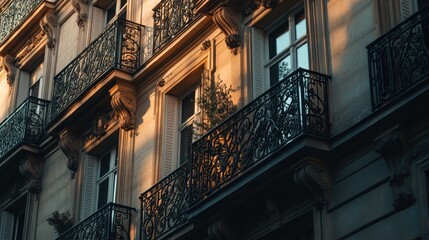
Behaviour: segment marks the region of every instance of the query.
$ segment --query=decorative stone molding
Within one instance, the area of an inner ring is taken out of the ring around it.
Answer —
[[[33,51],[42,41],[45,35],[46,34],[42,31],[40,31],[34,35],[29,39],[27,41],[24,48],[18,53],[16,58],[15,59],[15,65],[19,67],[21,65],[21,61],[24,59],[33,52]]]
[[[210,48],[211,46],[211,41],[209,40],[205,40],[201,45],[201,51],[204,51]]]
[[[294,179],[296,184],[305,188],[310,191],[314,198],[316,203],[316,208],[321,208],[327,204],[329,199],[330,185],[330,179],[327,166],[320,161],[315,160],[311,159],[307,159],[301,163],[295,168]]]
[[[207,231],[208,231],[209,239],[212,240],[231,240],[236,239],[234,234],[229,226],[223,218],[220,218],[222,219],[216,221],[209,225]]]
[[[112,111],[108,112],[98,112],[93,121],[92,127],[89,132],[83,138],[83,144],[85,145],[93,141],[98,140],[106,134],[108,130],[113,124],[117,122],[117,115]]]
[[[7,74],[7,75],[6,79],[9,86],[12,87],[15,77],[15,69],[14,62],[15,64],[15,59],[9,55],[7,55],[2,58],[2,63],[1,63]]]
[[[89,0],[72,0],[71,3],[77,14],[77,23],[80,28],[84,27],[84,25],[88,18],[88,12],[89,8],[88,6]]]
[[[52,11],[50,11],[44,16],[40,22],[40,26],[43,32],[46,34],[47,38],[47,47],[52,50],[55,48],[56,41],[55,32],[55,28],[57,27],[57,23],[58,19],[54,12]]]
[[[42,176],[42,163],[39,159],[31,157],[29,157],[21,162],[19,169],[20,173],[26,178],[28,179],[28,190],[29,192],[34,194],[38,194],[41,192],[42,184],[41,180]]]
[[[272,8],[274,5],[274,0],[246,0],[246,1],[240,11],[244,17],[245,16],[249,15],[252,13],[261,6],[267,8]]]
[[[74,178],[74,175],[78,168],[80,160],[80,141],[70,130],[66,129],[64,129],[60,134],[59,146],[60,148],[67,157],[68,159],[68,167],[72,172],[72,178]]]
[[[135,124],[136,116],[135,118],[136,104],[136,92],[134,86],[129,83],[123,81],[119,81],[110,91],[111,101],[111,105],[114,111],[118,116],[121,128],[127,131],[135,129]]]
[[[406,208],[414,203],[415,199],[412,189],[412,182],[409,158],[406,153],[406,142],[399,129],[397,129],[390,132],[379,139],[377,144],[376,151],[385,159],[388,166],[391,172],[390,183],[392,187],[392,191],[394,196],[394,204],[395,209],[400,210]]]
[[[238,17],[236,13],[230,8],[225,6],[222,6],[216,10],[213,15],[213,20],[215,23],[222,31],[226,36],[225,41],[229,49],[231,49],[234,54],[237,54],[237,50],[241,45],[241,38],[239,30],[238,21]]]

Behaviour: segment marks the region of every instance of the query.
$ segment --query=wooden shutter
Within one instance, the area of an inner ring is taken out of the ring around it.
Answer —
[[[0,239],[5,240],[12,240],[14,227],[14,214],[10,212],[4,211],[2,211],[0,217],[0,224],[1,222],[0,229]]]
[[[264,68],[264,36],[262,30],[255,28],[251,28],[251,50],[252,54],[251,59],[252,77],[253,87],[253,99],[257,97],[263,93],[266,89],[265,85]]]
[[[161,161],[161,177],[165,177],[174,170],[177,166],[178,151],[177,150],[178,128],[178,122],[179,98],[171,95],[165,95],[164,131],[163,140],[163,158]]]
[[[82,220],[89,216],[95,211],[96,193],[96,189],[97,167],[97,158],[93,156],[89,155],[85,155],[84,164],[84,175],[82,191],[82,206],[80,219]]]
[[[405,20],[406,19],[412,15],[416,10],[416,4],[414,0],[400,0],[400,5],[401,21]]]

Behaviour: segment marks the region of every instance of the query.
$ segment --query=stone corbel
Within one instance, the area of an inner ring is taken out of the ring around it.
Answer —
[[[121,128],[127,131],[135,129],[135,125],[136,119],[135,115],[136,107],[136,92],[134,86],[131,84],[123,81],[119,81],[114,87],[110,89],[111,103],[113,109],[119,118]]]
[[[312,159],[307,159],[295,167],[294,180],[296,184],[305,188],[312,194],[315,200],[316,204],[316,208],[320,209],[327,204],[329,199],[330,185],[331,185],[327,165],[320,161]]]
[[[231,240],[236,239],[234,234],[231,228],[226,222],[223,218],[220,219],[210,224],[207,229],[209,238],[211,240]]]
[[[77,23],[80,28],[84,27],[84,25],[88,18],[88,12],[89,8],[88,3],[90,1],[86,0],[72,0],[71,3],[77,14]]]
[[[72,172],[72,180],[74,177],[74,175],[78,168],[80,160],[80,152],[81,142],[70,130],[66,129],[64,129],[60,134],[59,146],[60,148],[67,157],[68,158],[68,162],[67,166]]]
[[[238,14],[230,8],[226,6],[221,6],[214,12],[213,16],[213,20],[215,23],[222,31],[226,36],[225,40],[228,48],[232,50],[233,54],[237,54],[238,49],[241,45],[241,38],[238,24],[239,20]]]
[[[31,157],[28,157],[28,158],[22,161],[19,167],[20,172],[29,182],[27,187],[29,192],[34,194],[38,194],[41,192],[42,184],[42,163],[39,159]]]
[[[7,55],[2,58],[2,62],[1,63],[7,74],[7,75],[6,79],[9,86],[12,87],[15,77],[15,69],[14,62],[15,64],[15,59],[9,55]]]
[[[57,27],[57,23],[58,19],[54,12],[52,11],[50,11],[44,16],[40,22],[40,27],[47,37],[47,47],[52,50],[55,48],[56,41],[55,32],[55,28]]]
[[[413,204],[416,199],[415,198],[412,189],[412,182],[410,164],[406,152],[406,142],[400,130],[397,129],[390,132],[378,140],[376,150],[385,160],[391,173],[390,182],[394,198],[394,202],[393,204],[396,210],[401,210],[406,208]]]

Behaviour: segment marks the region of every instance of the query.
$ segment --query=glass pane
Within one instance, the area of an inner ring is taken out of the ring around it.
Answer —
[[[24,227],[25,213],[23,212],[16,216],[17,217],[16,222],[16,240],[22,240],[23,238],[23,231]]]
[[[109,23],[114,17],[116,13],[116,6],[114,3],[112,6],[107,9],[106,18],[106,23]]]
[[[110,153],[105,155],[101,158],[100,163],[100,171],[99,176],[100,178],[106,174],[110,169]]]
[[[30,88],[29,92],[29,96],[35,97],[39,97],[39,89],[40,81],[38,81]]]
[[[107,202],[108,195],[109,179],[107,179],[103,181],[99,184],[98,198],[98,202],[97,209],[98,209],[104,206]]]
[[[308,44],[306,43],[302,45],[297,49],[297,53],[298,67],[309,69]]]
[[[304,11],[303,11],[299,13],[295,16],[295,28],[296,39],[298,39],[306,34],[306,23],[305,18]]]
[[[287,76],[291,71],[291,60],[290,56],[285,57],[285,58],[278,62],[270,68],[270,82],[271,86],[272,86]]]
[[[270,59],[272,58],[289,47],[290,43],[290,34],[288,26],[288,24],[286,23],[280,27],[275,31],[269,35],[269,45]]]
[[[192,126],[188,126],[183,130],[181,131],[180,136],[180,159],[179,164],[181,165],[191,158],[191,154],[192,134]]]
[[[185,97],[182,99],[181,110],[181,123],[185,122],[187,120],[192,116],[193,116],[195,109],[195,90],[194,90]]]

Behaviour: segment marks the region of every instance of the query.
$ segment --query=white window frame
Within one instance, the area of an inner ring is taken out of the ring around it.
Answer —
[[[41,98],[42,94],[43,85],[44,67],[44,63],[43,61],[35,67],[30,73],[29,88],[28,96],[33,96],[39,98]],[[38,85],[38,89],[37,93],[33,93],[33,88],[37,83]]]
[[[117,181],[117,173],[118,175],[117,167],[118,159],[117,148],[116,146],[112,148],[106,153],[98,158],[98,167],[96,184],[97,186],[97,196],[96,194],[97,199],[96,201],[97,209],[101,208],[103,206],[98,206],[99,201],[99,197],[100,185],[103,182],[108,179],[109,180],[108,191],[106,202],[107,203],[116,201]],[[108,155],[109,153],[109,168],[107,172],[102,176],[100,176],[101,166],[101,161],[104,157]]]

